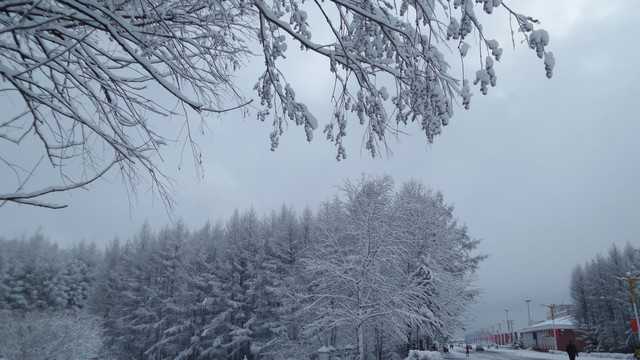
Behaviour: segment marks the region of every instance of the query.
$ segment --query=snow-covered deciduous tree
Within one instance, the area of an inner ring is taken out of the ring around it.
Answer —
[[[3,152],[0,167],[15,174],[15,180],[0,187],[0,207],[8,202],[57,208],[65,206],[41,200],[48,194],[81,188],[112,171],[118,171],[133,194],[141,178],[170,206],[173,188],[156,161],[160,147],[169,141],[180,139],[192,149],[197,168],[202,165],[202,154],[191,136],[199,127],[190,120],[193,110],[202,115],[225,112],[249,104],[253,100],[242,96],[233,78],[234,71],[255,55],[264,63],[264,70],[254,87],[259,99],[257,118],[272,122],[271,148],[275,150],[288,120],[303,127],[309,141],[320,125],[307,106],[296,98],[295,85],[287,81],[280,65],[290,44],[324,59],[335,81],[332,116],[322,128],[325,137],[337,145],[337,159],[345,159],[346,151],[343,141],[350,116],[365,126],[365,147],[375,156],[384,149],[389,133],[397,133],[397,129],[414,123],[431,143],[452,118],[456,101],[468,109],[474,84],[484,95],[496,82],[495,62],[503,56],[502,46],[482,29],[495,11],[506,12],[530,49],[543,59],[546,75],[551,78],[555,59],[546,49],[550,39],[546,31],[534,28],[537,21],[512,9],[503,0],[404,0],[397,2],[378,0],[285,1],[275,0],[163,0],[26,0],[0,3],[0,93],[17,110],[0,118],[0,140],[6,148],[30,147],[41,152],[27,165]],[[184,130],[181,135],[162,133],[159,119],[177,116],[184,118]],[[59,172],[61,181],[40,187],[32,183],[33,175],[50,168]],[[471,47],[480,53],[480,62],[466,75],[464,59]],[[452,66],[444,51],[451,51],[464,66]],[[322,33],[322,37],[312,38],[312,31]]]
[[[395,199],[399,206],[397,223],[402,224],[398,235],[404,240],[407,251],[403,259],[406,270],[415,286],[421,290],[414,301],[421,305],[421,317],[410,324],[412,343],[419,348],[419,339],[426,337],[431,343],[435,340],[441,341],[452,337],[454,328],[462,325],[465,320],[469,303],[473,301],[478,292],[473,286],[476,270],[485,256],[470,254],[479,245],[479,241],[468,236],[466,226],[459,226],[453,214],[454,207],[446,204],[441,193],[434,193],[418,181],[413,180],[403,184]]]
[[[422,339],[443,340],[450,336],[475,293],[472,282],[477,265],[483,257],[469,255],[479,243],[467,237],[465,228],[457,225],[452,215],[452,208],[443,204],[441,196],[434,196],[416,183],[408,183],[396,194],[392,178],[386,177],[363,178],[357,183],[346,182],[341,196],[324,204],[317,216],[317,237],[304,260],[303,278],[308,286],[300,288],[302,301],[301,316],[306,316],[305,336],[322,339],[320,345],[332,346],[354,344],[358,358],[363,360],[375,347],[378,358],[384,358],[382,340],[394,345],[406,343],[413,333]]]

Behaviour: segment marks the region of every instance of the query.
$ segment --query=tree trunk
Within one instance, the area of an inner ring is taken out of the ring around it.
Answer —
[[[364,330],[362,325],[361,323],[357,325],[356,329],[356,333],[358,341],[357,348],[357,355],[356,359],[359,360],[365,360],[364,343]]]
[[[375,332],[375,346],[376,360],[384,360],[383,357],[383,339],[382,332],[376,325]]]

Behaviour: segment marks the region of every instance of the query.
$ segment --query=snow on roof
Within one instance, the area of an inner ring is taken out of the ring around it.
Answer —
[[[565,317],[560,317],[553,320],[548,320],[525,327],[520,329],[519,332],[530,332],[543,330],[558,329],[574,329],[575,325],[573,322],[572,316],[563,316]]]

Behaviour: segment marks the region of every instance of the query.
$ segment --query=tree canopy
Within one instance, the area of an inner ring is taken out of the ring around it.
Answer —
[[[596,258],[576,266],[571,274],[570,293],[575,306],[574,319],[586,342],[601,351],[614,352],[631,352],[640,345],[637,336],[633,331],[629,320],[635,318],[628,281],[619,281],[619,278],[629,278],[638,274],[640,267],[640,249],[627,243],[622,250],[613,244],[605,255],[598,255]]]
[[[262,218],[252,209],[235,213],[226,221],[190,232],[181,221],[155,232],[145,223],[132,238],[122,244],[115,240],[101,253],[83,243],[71,250],[59,250],[39,233],[27,239],[6,241],[0,238],[0,326],[0,342],[0,357],[22,358],[32,349],[17,345],[56,343],[51,339],[64,339],[49,330],[59,326],[66,336],[84,340],[96,353],[86,356],[73,355],[68,345],[45,352],[48,357],[65,358],[164,359],[311,359],[320,347],[351,348],[355,359],[393,359],[405,356],[408,348],[425,347],[424,340],[441,343],[453,337],[453,330],[463,325],[478,291],[474,286],[476,271],[484,256],[475,254],[480,241],[470,238],[465,227],[456,223],[451,205],[445,204],[442,196],[414,181],[403,184],[397,191],[390,176],[364,178],[346,183],[339,193],[314,213],[308,208],[300,215],[285,206]],[[65,326],[85,318],[91,321],[84,326]]]
[[[0,3],[0,100],[12,104],[13,110],[0,116],[0,145],[17,149],[27,146],[40,152],[39,160],[27,163],[5,152],[0,158],[0,166],[14,175],[15,181],[4,182],[0,192],[0,205],[10,202],[55,208],[64,206],[40,201],[47,194],[83,187],[110,171],[118,171],[133,192],[141,179],[146,179],[163,200],[171,202],[171,185],[158,164],[159,148],[177,136],[160,132],[160,119],[179,116],[184,119],[183,139],[191,145],[197,165],[201,165],[201,154],[191,135],[196,127],[189,115],[194,111],[202,116],[254,106],[259,120],[272,122],[271,149],[275,149],[288,121],[303,127],[309,142],[320,126],[326,138],[337,145],[337,159],[347,158],[343,140],[349,118],[354,117],[365,129],[365,147],[374,157],[385,149],[388,136],[397,132],[399,126],[417,125],[430,144],[452,118],[456,102],[468,109],[474,84],[484,94],[497,83],[494,65],[504,53],[499,43],[483,31],[481,12],[490,15],[499,10],[507,13],[514,20],[511,24],[544,62],[547,77],[553,76],[554,56],[545,49],[550,39],[546,31],[534,28],[536,20],[518,13],[501,0],[405,0],[398,2],[379,0],[284,1],[278,0],[13,0]],[[279,66],[290,44],[325,58],[335,82],[331,120],[321,126],[305,104],[297,100],[294,85],[285,80],[286,71]],[[254,87],[259,102],[242,95],[234,78],[235,71],[257,56],[264,62],[264,70]],[[480,68],[470,76],[450,65],[445,49],[460,59],[462,66],[470,47],[480,52]],[[60,181],[41,187],[31,184],[32,176],[48,166],[58,170]],[[315,32],[322,40],[311,39]]]

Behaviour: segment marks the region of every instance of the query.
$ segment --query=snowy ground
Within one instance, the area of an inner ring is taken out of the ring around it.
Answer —
[[[547,353],[530,350],[522,350],[498,349],[492,348],[491,351],[507,354],[514,358],[521,357],[549,360],[567,360],[568,358],[566,352],[554,351]],[[596,353],[578,353],[578,359],[622,359],[629,360],[634,359],[633,354]],[[457,347],[453,350],[456,352],[463,353],[465,352],[464,347]]]

